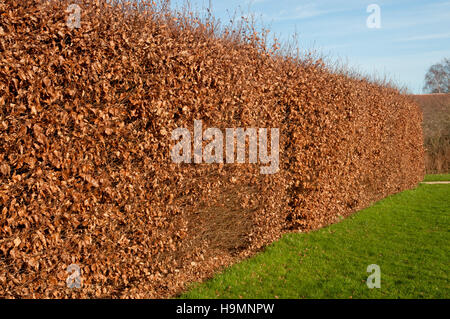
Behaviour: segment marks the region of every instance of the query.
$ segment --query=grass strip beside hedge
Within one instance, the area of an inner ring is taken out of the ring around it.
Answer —
[[[196,284],[180,298],[449,298],[450,243],[450,185],[421,185],[417,188],[391,196],[357,213],[337,224],[309,233],[291,233],[266,248],[264,252],[231,267],[202,284]],[[366,282],[368,275],[367,266],[371,264],[378,264],[381,268],[381,289],[368,289]]]

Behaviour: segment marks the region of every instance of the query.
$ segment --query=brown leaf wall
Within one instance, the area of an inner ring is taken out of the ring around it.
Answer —
[[[287,231],[297,230],[306,231],[330,224],[388,195],[414,187],[424,176],[424,157],[420,110],[414,102],[394,89],[332,72],[321,62],[298,61],[272,53],[252,40],[213,35],[205,25],[185,18],[175,21],[161,16],[151,5],[145,9],[110,7],[102,0],[78,2],[82,9],[81,28],[71,30],[66,26],[68,1],[5,0],[0,5],[0,298],[147,298],[172,296],[185,289],[187,283],[207,278],[219,269],[254,253]],[[234,128],[239,127],[280,128],[280,171],[273,175],[261,175],[256,164],[173,164],[170,157],[172,130],[178,127],[193,129],[194,120],[203,120],[203,127]],[[66,288],[67,266],[73,263],[81,265],[83,284],[81,289]]]

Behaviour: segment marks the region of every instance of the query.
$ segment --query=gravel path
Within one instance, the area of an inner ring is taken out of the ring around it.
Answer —
[[[450,184],[450,181],[434,181],[432,182],[421,182],[421,184]]]

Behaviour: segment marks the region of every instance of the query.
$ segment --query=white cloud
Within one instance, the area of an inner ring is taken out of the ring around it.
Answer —
[[[320,8],[314,3],[307,4],[298,6],[291,10],[282,10],[275,14],[271,15],[267,15],[264,17],[276,21],[294,20],[298,20],[305,19],[335,12],[342,11],[341,9],[324,9]]]
[[[450,38],[450,33],[442,33],[440,34],[431,34],[415,36],[411,37],[403,38],[398,39],[397,42],[401,42],[420,41],[424,40],[441,39]]]

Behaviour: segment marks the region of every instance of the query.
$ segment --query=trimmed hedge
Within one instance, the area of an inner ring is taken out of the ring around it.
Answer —
[[[424,177],[424,154],[421,124],[422,116],[416,104],[393,88],[330,72],[321,61],[299,61],[270,51],[256,33],[248,32],[237,38],[226,31],[217,36],[207,24],[183,17],[173,18],[145,1],[138,7],[111,5],[102,0],[81,2],[81,28],[70,29],[66,26],[68,1],[5,0],[0,6],[0,297],[57,298],[145,298],[174,296],[185,288],[186,283],[206,278],[218,269],[254,253],[286,231],[297,230],[308,231],[334,222],[386,196],[415,186]],[[272,175],[260,175],[260,164],[174,164],[170,156],[172,130],[183,126],[193,131],[194,120],[202,120],[205,127],[230,128],[280,128],[280,171]],[[81,267],[82,289],[67,289],[68,266],[73,263]]]

